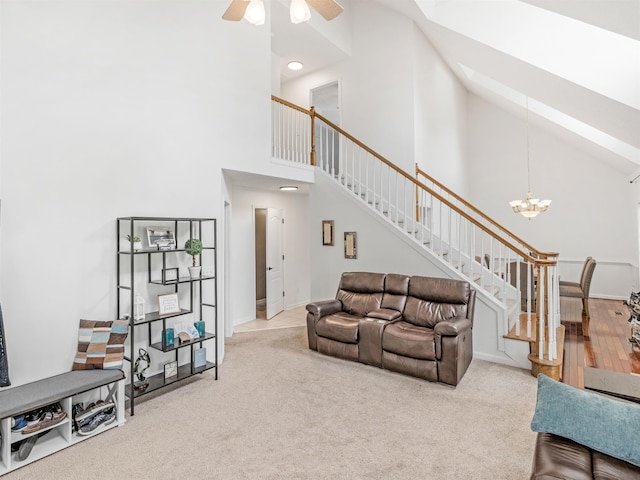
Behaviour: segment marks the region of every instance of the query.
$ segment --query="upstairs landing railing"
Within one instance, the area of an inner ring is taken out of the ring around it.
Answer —
[[[554,360],[557,356],[556,331],[560,324],[557,254],[539,251],[496,222],[446,187],[416,167],[416,179],[315,111],[313,107],[308,110],[272,96],[272,156],[283,160],[316,166],[425,248],[456,269],[478,288],[485,291],[512,312],[505,326],[505,334],[514,329],[515,335],[531,338],[533,325],[537,322],[536,341],[538,359]],[[525,320],[525,332],[521,332],[521,319]]]

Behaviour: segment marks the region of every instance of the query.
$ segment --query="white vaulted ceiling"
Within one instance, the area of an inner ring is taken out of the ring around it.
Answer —
[[[404,14],[416,23],[468,90],[490,102],[523,117],[528,98],[531,120],[604,160],[623,173],[630,174],[640,171],[640,0],[374,0],[380,4]],[[313,32],[309,46],[325,51],[326,59],[311,64],[315,69],[348,57],[348,42],[338,46],[335,41],[322,40],[317,28],[308,25]],[[273,50],[282,58],[292,55],[304,56],[299,38],[293,46],[283,32],[286,26],[274,24]],[[348,5],[346,5],[341,27],[348,25]],[[274,18],[281,7],[278,0],[273,2]],[[329,28],[320,22],[315,27]],[[353,2],[371,0],[349,0]]]

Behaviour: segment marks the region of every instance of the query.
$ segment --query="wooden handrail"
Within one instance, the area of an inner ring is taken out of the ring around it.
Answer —
[[[448,193],[451,196],[462,203],[467,207],[499,229],[506,233],[509,236],[513,238],[531,251],[535,252],[541,258],[557,257],[559,253],[549,252],[541,252],[520,238],[512,232],[488,216],[457,194],[422,170],[420,168],[416,162],[416,179],[420,175],[427,178],[431,182]]]
[[[313,107],[309,111],[278,97],[271,95],[272,100],[301,112],[308,114],[313,118],[317,118],[349,140],[376,158],[380,161],[416,186],[428,192],[434,197],[480,229],[536,266],[541,265],[555,265],[557,260],[547,259],[550,257],[557,257],[557,254],[539,252],[501,226],[500,229],[511,236],[517,241],[521,243],[529,250],[544,258],[537,258],[532,256],[507,240],[499,236],[445,198],[424,184],[415,179],[409,175],[403,170],[323,116],[317,113]],[[449,193],[451,191],[427,175],[424,175]],[[472,207],[475,212],[479,213],[485,218],[491,221],[495,226],[499,225],[473,207]],[[462,198],[451,192],[457,198],[467,204]],[[312,131],[312,140],[314,135]]]

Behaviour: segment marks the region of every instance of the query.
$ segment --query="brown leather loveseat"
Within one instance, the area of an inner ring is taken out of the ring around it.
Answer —
[[[640,467],[597,451],[569,439],[549,433],[542,432],[537,434],[532,470],[530,480],[570,479],[575,480],[640,480]]]
[[[457,385],[466,371],[472,359],[472,332],[475,301],[475,292],[467,282],[452,279],[363,272],[344,272],[335,299],[307,304],[307,328],[309,348],[324,354],[360,362],[428,380]]]

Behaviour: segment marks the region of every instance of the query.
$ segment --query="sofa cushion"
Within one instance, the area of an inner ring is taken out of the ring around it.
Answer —
[[[606,455],[596,451],[593,451],[592,459],[593,473],[593,480],[618,480],[622,479],[631,480],[640,480],[640,468],[616,458]]]
[[[365,316],[371,311],[380,308],[384,288],[385,274],[358,272],[345,272],[342,275],[338,292],[336,298],[342,302],[342,310],[351,314]]]
[[[537,435],[530,480],[564,479],[581,480],[592,480],[592,470],[591,451],[584,446],[565,438],[548,433],[541,433]]]
[[[409,294],[403,314],[405,320],[415,325],[433,328],[438,322],[455,317],[465,317],[467,313],[467,305],[470,294],[470,287],[468,282],[441,278],[415,277],[410,278],[409,289]]]
[[[359,321],[364,317],[351,315],[344,312],[340,312],[321,318],[316,324],[316,332],[318,336],[327,338],[341,342],[354,344],[358,342],[358,327]]]
[[[433,302],[454,304],[462,306],[468,304],[471,288],[468,282],[458,280],[443,278],[414,276],[410,278],[409,289],[409,295]]]
[[[393,309],[402,312],[405,306],[407,297],[410,277],[406,275],[392,274],[387,274],[385,281],[385,286],[381,306],[384,309]]]
[[[426,360],[436,360],[435,343],[435,335],[432,329],[423,328],[404,321],[389,324],[385,329],[382,338],[382,346],[383,350],[411,358]]]
[[[543,374],[539,374],[536,409],[531,424],[532,431],[553,433],[572,440],[593,449],[631,463],[640,466],[640,448],[638,444],[638,428],[640,428],[640,406],[611,399],[558,382]]]

